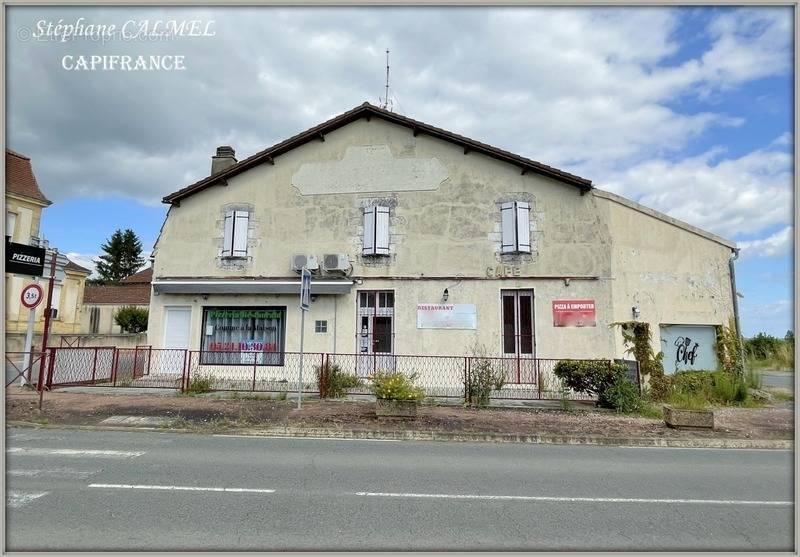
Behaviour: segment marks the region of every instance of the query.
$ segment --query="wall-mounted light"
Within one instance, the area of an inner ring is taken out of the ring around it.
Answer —
[[[204,300],[208,300],[209,296],[208,294],[202,294],[203,301]]]
[[[449,296],[449,291],[446,287],[443,292],[442,299],[443,302],[445,302],[448,300]]]
[[[564,280],[564,284],[567,288],[569,286],[570,282],[570,278],[565,278]]]
[[[317,296],[315,295],[311,295],[310,297],[310,301],[313,302],[315,302],[317,300]]]
[[[633,306],[632,309],[632,313],[633,319],[638,319],[640,316],[640,310],[638,306]]]

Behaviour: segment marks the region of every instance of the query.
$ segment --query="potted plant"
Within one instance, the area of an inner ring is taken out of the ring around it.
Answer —
[[[401,373],[391,373],[379,371],[372,376],[371,390],[376,397],[376,415],[380,417],[401,417],[412,418],[416,417],[418,404],[425,396],[424,390],[414,385],[417,374],[412,374],[407,376]]]

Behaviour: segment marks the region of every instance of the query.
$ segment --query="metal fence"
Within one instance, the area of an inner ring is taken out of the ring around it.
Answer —
[[[49,354],[46,352],[36,352],[38,351],[24,352],[5,352],[5,382],[6,388],[17,381],[22,380],[26,383],[32,384],[38,382],[41,369],[44,378],[49,368]]]
[[[476,382],[478,374],[489,372],[502,380],[501,388],[492,390],[491,399],[522,400],[550,399],[593,400],[592,396],[566,389],[553,371],[561,359],[377,354],[349,354],[241,351],[199,351],[176,349],[153,349],[147,345],[134,348],[92,347],[77,348],[65,347],[49,348],[45,358],[48,369],[46,386],[50,388],[71,385],[165,388],[196,391],[199,386],[215,391],[236,391],[289,393],[294,392],[319,393],[318,374],[323,368],[356,377],[358,385],[347,389],[348,394],[370,394],[372,377],[377,372],[413,375],[415,384],[423,389],[427,396],[435,398],[469,398],[469,384]],[[639,384],[638,365],[634,365],[636,383]]]

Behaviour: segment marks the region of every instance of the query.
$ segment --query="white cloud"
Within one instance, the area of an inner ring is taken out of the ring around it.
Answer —
[[[599,186],[634,199],[646,205],[689,223],[731,238],[739,234],[754,234],[764,229],[791,222],[792,208],[793,157],[785,151],[768,148],[754,151],[738,158],[719,158],[723,151],[715,148],[702,155],[675,162],[662,159],[651,160],[633,166],[622,172],[608,174],[607,178],[596,181]]]
[[[742,241],[738,242],[741,252],[743,258],[770,257],[784,257],[790,254],[793,246],[794,235],[792,226],[787,226],[781,230],[765,238],[751,241]]]
[[[96,262],[97,254],[84,254],[76,252],[66,252],[66,257],[73,262],[83,267],[92,271],[92,277],[96,277]]]
[[[777,336],[783,337],[786,331],[794,328],[792,318],[794,303],[788,299],[782,299],[772,302],[751,305],[745,300],[740,304],[741,310],[741,318],[743,326],[743,334],[748,337],[752,337],[759,332],[763,332]]]

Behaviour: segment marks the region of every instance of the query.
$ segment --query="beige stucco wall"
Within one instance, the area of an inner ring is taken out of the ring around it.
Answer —
[[[263,164],[228,180],[228,186],[213,186],[172,206],[157,245],[154,278],[258,276],[276,278],[296,278],[289,265],[293,254],[347,253],[353,266],[352,277],[363,282],[338,299],[337,352],[355,352],[356,289],[389,289],[395,291],[395,354],[468,354],[474,342],[484,343],[491,353],[501,353],[500,290],[532,287],[535,298],[535,337],[537,356],[545,358],[622,356],[621,340],[607,325],[630,317],[631,298],[656,297],[651,308],[640,301],[644,319],[656,314],[663,323],[722,317],[724,304],[731,304],[722,291],[714,301],[695,290],[694,298],[674,301],[683,294],[678,283],[667,289],[671,275],[699,273],[691,267],[709,257],[714,263],[703,263],[702,278],[714,272],[715,289],[725,284],[729,249],[670,225],[664,236],[699,253],[694,257],[658,244],[665,239],[639,238],[640,228],[654,229],[638,212],[590,194],[581,195],[577,188],[530,173],[523,175],[519,168],[473,152],[465,155],[462,148],[377,119],[357,121],[275,159],[275,165]],[[287,351],[298,350],[297,296],[199,296],[162,294],[152,296],[148,342],[157,347],[163,344],[163,307],[171,304],[192,306],[191,348],[199,348],[203,306],[287,305]],[[440,302],[444,287],[450,291],[449,303],[477,304],[478,331],[416,329],[416,304]],[[511,200],[531,201],[532,256],[499,255],[500,202]],[[385,263],[373,264],[361,257],[362,206],[378,199],[391,207],[391,255]],[[221,245],[223,208],[241,204],[252,206],[248,264],[228,267],[216,257]],[[582,328],[553,327],[551,304],[554,299],[595,299],[598,326]],[[332,332],[333,296],[319,296],[307,318],[306,351],[332,351],[332,333],[314,334],[313,320],[327,317]],[[510,279],[488,278],[499,264],[517,268]],[[633,261],[642,269],[634,274],[626,268]],[[396,184],[396,191],[371,191]]]
[[[51,320],[51,332],[56,333],[74,333],[81,332],[81,322],[82,316],[81,305],[86,278],[85,274],[67,270],[61,286],[57,317]],[[6,294],[7,298],[6,313],[6,332],[27,331],[28,310],[21,305],[20,300],[22,289],[29,284],[36,282],[30,276],[6,274]],[[38,283],[42,287],[45,298],[36,309],[36,321],[33,329],[38,332],[44,331],[44,312],[48,291],[48,284],[46,280],[39,279]]]
[[[118,310],[132,304],[98,304],[84,303],[81,309],[81,323],[80,328],[81,332],[86,334],[113,335],[123,334],[120,326],[116,324],[114,318]],[[91,310],[95,307],[99,308],[99,315],[98,330],[95,334],[91,332]],[[137,307],[148,309],[148,305],[134,305]]]

